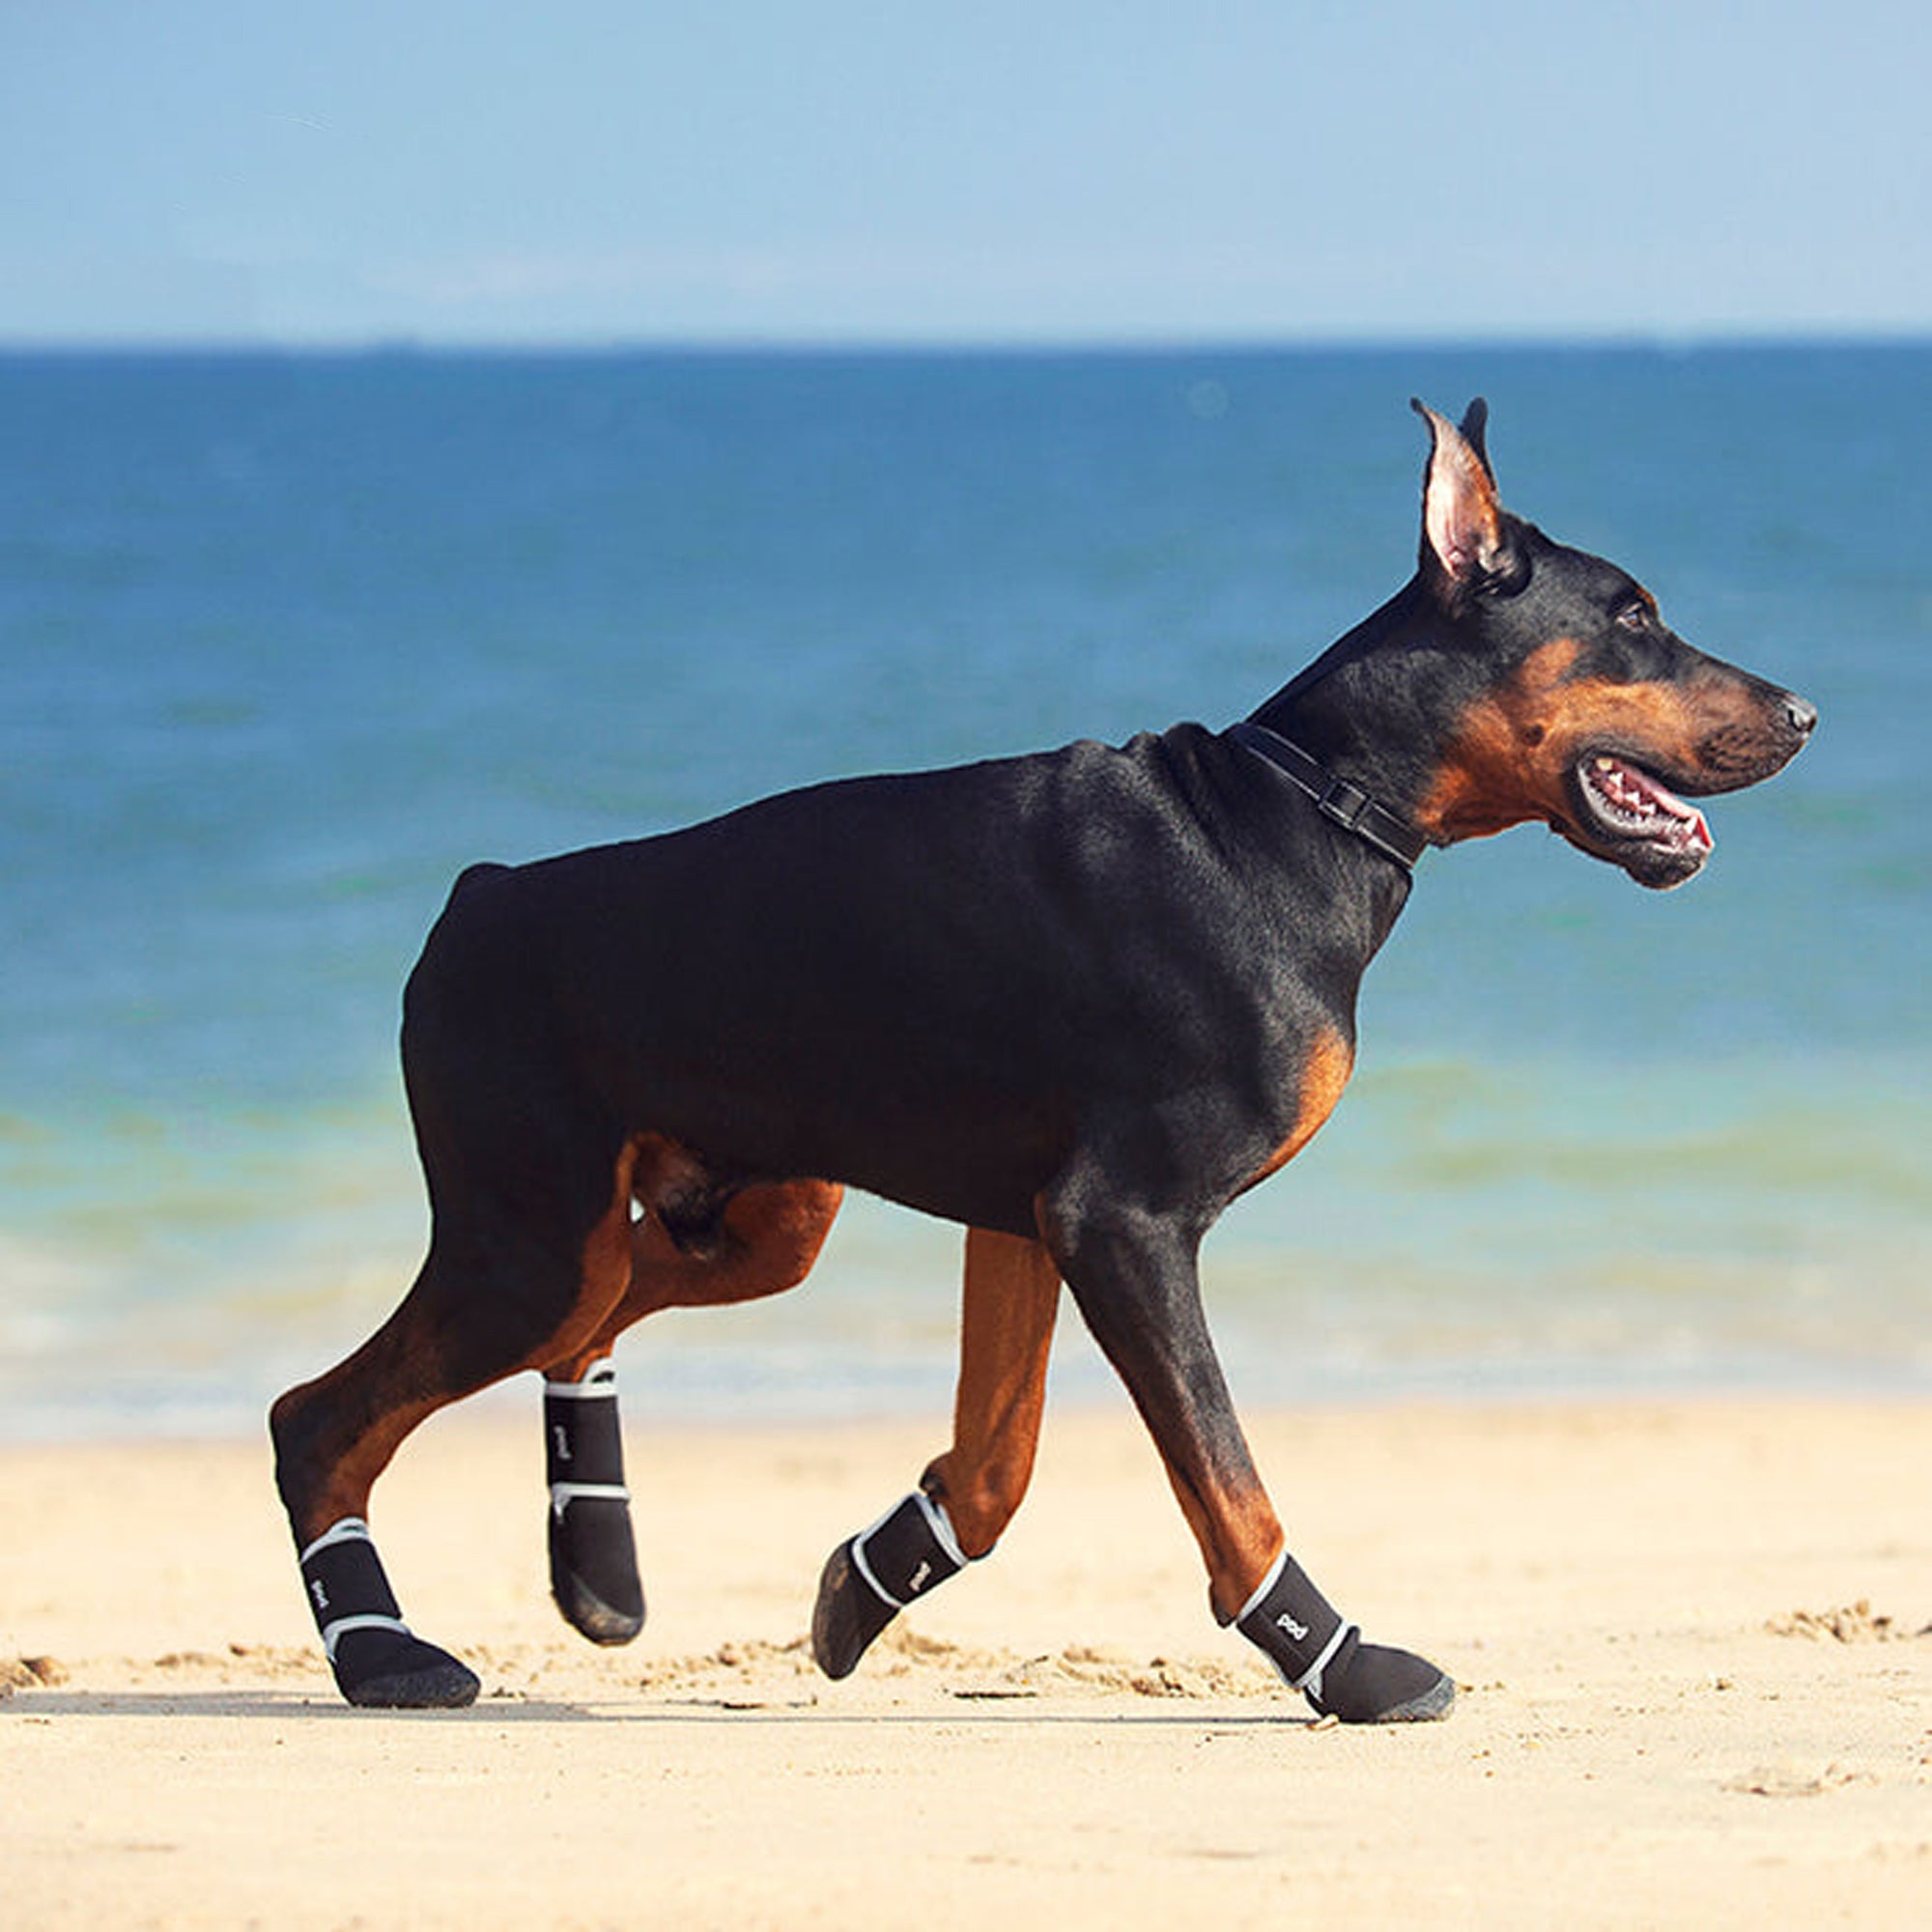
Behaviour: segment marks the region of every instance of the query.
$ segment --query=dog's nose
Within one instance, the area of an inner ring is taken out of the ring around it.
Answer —
[[[1784,698],[1785,715],[1792,729],[1800,736],[1807,736],[1818,723],[1818,713],[1815,707],[1795,694],[1786,693]]]

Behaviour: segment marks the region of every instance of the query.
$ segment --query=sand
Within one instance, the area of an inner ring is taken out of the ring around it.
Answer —
[[[8,1927],[910,1927],[1215,1925],[1574,1927],[1925,1926],[1932,1910],[1932,1404],[1790,1398],[1375,1408],[1250,1418],[1257,1451],[1309,1568],[1373,1635],[1422,1649],[1458,1674],[1463,1694],[1447,1723],[1372,1732],[1319,1725],[1207,1611],[1198,1564],[1150,1447],[1127,1410],[1050,1414],[1034,1494],[996,1556],[949,1585],[842,1686],[813,1676],[801,1640],[824,1552],[900,1493],[939,1441],[931,1427],[630,1429],[630,1459],[653,1621],[630,1649],[596,1652],[561,1625],[547,1601],[534,1383],[528,1412],[444,1417],[421,1433],[379,1490],[374,1519],[408,1615],[480,1670],[485,1695],[465,1714],[363,1714],[337,1703],[312,1638],[258,1444],[149,1444],[0,1450],[0,1923]]]

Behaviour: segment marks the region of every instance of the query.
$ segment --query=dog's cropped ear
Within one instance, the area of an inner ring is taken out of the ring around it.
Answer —
[[[1485,398],[1479,396],[1472,399],[1465,410],[1459,432],[1480,460],[1492,491],[1495,487],[1495,473],[1486,446],[1486,432],[1489,413],[1489,407]]]
[[[1480,397],[1471,403],[1461,429],[1415,398],[1410,405],[1429,426],[1433,444],[1424,476],[1421,562],[1424,573],[1450,603],[1480,582],[1508,576],[1510,560],[1507,532],[1485,445],[1487,405]]]

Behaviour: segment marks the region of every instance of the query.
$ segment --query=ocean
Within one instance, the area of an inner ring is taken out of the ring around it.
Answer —
[[[1531,828],[1424,859],[1409,908],[1365,986],[1357,1080],[1305,1155],[1232,1211],[1205,1251],[1209,1308],[1238,1398],[1255,1403],[1749,1385],[1932,1390],[1932,864],[1920,826],[1932,693],[1932,346],[1036,354],[10,355],[0,371],[0,1435],[255,1430],[272,1393],[348,1351],[407,1288],[427,1228],[394,1057],[400,985],[457,869],[678,825],[787,784],[1241,716],[1409,574],[1424,444],[1412,392],[1450,412],[1485,392],[1504,499],[1554,534],[1628,564],[1690,640],[1804,692],[1824,714],[1816,743],[1774,783],[1712,805],[1717,855],[1689,888],[1656,896]],[[623,1345],[630,1413],[743,1419],[886,1413],[948,1414],[958,1235],[879,1203],[853,1202],[810,1284],[761,1307],[659,1318]],[[1116,1399],[1069,1307],[1055,1372],[1064,1400]]]

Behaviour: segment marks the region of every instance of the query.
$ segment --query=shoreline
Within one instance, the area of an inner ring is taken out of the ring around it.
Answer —
[[[1918,1354],[1827,1356],[1781,1348],[1753,1351],[1701,1350],[1679,1360],[1533,1353],[1517,1362],[1447,1356],[1349,1366],[1300,1361],[1283,1339],[1250,1329],[1222,1310],[1223,1356],[1241,1415],[1371,1413],[1406,1408],[1500,1409],[1782,1403],[1932,1405],[1932,1373]],[[738,1325],[715,1341],[696,1327],[674,1337],[659,1332],[618,1353],[627,1433],[921,1427],[943,1434],[952,1408],[958,1344],[947,1305],[932,1303],[950,1321],[914,1347],[869,1355],[819,1340],[804,1308],[733,1310]],[[0,1455],[92,1445],[133,1449],[150,1442],[244,1447],[266,1441],[267,1411],[277,1393],[328,1366],[388,1311],[379,1305],[307,1350],[286,1352],[270,1373],[159,1368],[127,1379],[98,1355],[0,1374]],[[1084,1330],[1068,1321],[1057,1338],[1048,1382],[1048,1417],[1126,1413],[1126,1391]],[[539,1379],[531,1371],[475,1393],[432,1425],[537,1426]],[[746,1333],[760,1313],[769,1326]]]
[[[0,1846],[19,1921],[39,1927],[280,1924],[787,1926],[858,1922],[1135,1924],[1179,1910],[1258,1925],[1290,1909],[1322,1924],[1605,1925],[1916,1924],[1932,1883],[1932,1401],[1883,1397],[1642,1394],[1576,1400],[1401,1401],[1251,1414],[1253,1446],[1303,1562],[1370,1636],[1425,1650],[1463,1687],[1447,1723],[1369,1733],[1321,1726],[1206,1609],[1199,1563],[1151,1446],[1125,1404],[1049,1410],[1033,1493],[997,1552],[918,1607],[844,1685],[817,1679],[799,1646],[825,1552],[901,1494],[944,1439],[940,1422],[632,1424],[626,1437],[651,1622],[635,1646],[600,1653],[564,1628],[545,1596],[541,1452],[533,1417],[456,1411],[420,1431],[375,1493],[374,1521],[408,1617],[480,1668],[485,1695],[467,1714],[357,1714],[336,1701],[307,1620],[261,1441],[0,1445]]]

